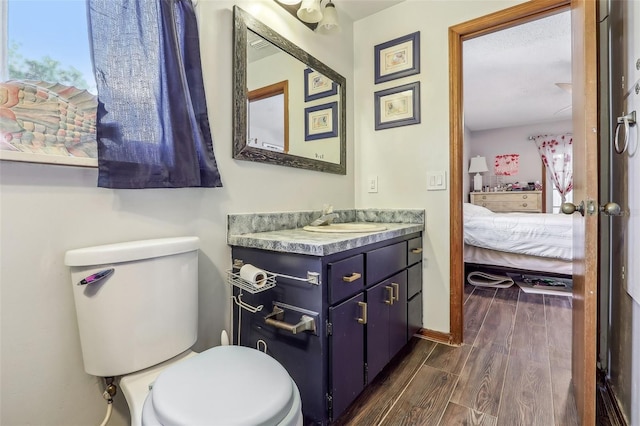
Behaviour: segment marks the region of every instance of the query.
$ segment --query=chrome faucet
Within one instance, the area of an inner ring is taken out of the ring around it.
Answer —
[[[338,213],[333,213],[333,207],[330,205],[325,205],[322,212],[321,216],[310,223],[310,226],[326,226],[332,223],[334,219],[338,217]]]

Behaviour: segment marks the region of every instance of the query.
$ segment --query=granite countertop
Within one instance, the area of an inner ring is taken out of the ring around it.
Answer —
[[[270,229],[262,230],[257,226],[256,232],[248,232],[251,228],[246,226],[248,215],[237,215],[229,218],[229,230],[227,238],[228,245],[262,249],[272,251],[322,256],[345,251],[365,245],[387,240],[397,237],[424,231],[424,210],[403,210],[401,211],[394,211],[394,215],[384,214],[375,215],[378,220],[371,220],[371,214],[365,217],[357,211],[353,217],[358,222],[374,222],[387,228],[381,231],[362,233],[320,233],[303,230],[302,226],[291,229]],[[393,221],[385,222],[380,220],[390,219]],[[237,227],[235,223],[243,223]],[[275,223],[272,219],[268,223]],[[409,214],[397,214],[401,212]]]

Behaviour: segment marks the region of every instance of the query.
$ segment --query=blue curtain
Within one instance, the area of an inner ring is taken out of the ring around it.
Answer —
[[[191,0],[88,0],[89,29],[98,91],[97,133],[99,173],[97,186],[111,188],[166,188],[189,187],[222,187],[221,181],[213,151],[213,143],[207,113],[200,57],[197,23]]]

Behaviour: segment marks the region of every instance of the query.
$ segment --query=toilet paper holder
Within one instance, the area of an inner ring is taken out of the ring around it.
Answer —
[[[310,332],[315,335],[317,335],[316,321],[312,315],[318,315],[316,313],[281,303],[275,302],[271,313],[265,316],[265,323],[275,327],[289,332],[295,335],[304,332]],[[283,308],[303,313],[303,314],[297,324],[291,324],[284,321],[285,311]]]

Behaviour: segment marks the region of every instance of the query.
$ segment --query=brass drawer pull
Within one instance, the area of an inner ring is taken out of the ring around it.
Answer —
[[[367,324],[367,303],[363,302],[358,302],[358,306],[362,307],[361,308],[361,317],[357,319],[358,323],[361,324]]]
[[[525,194],[524,196],[523,194],[523,199],[527,199],[528,196]]]
[[[523,203],[523,207],[527,207],[527,203]]]
[[[399,301],[399,284],[397,283],[392,283],[392,287],[393,287],[395,291],[395,295],[394,297],[395,301]]]
[[[411,250],[411,253],[415,254],[419,254],[422,253],[423,249],[421,248],[415,248]]]
[[[385,300],[385,304],[389,305],[393,305],[394,301],[394,288],[391,286],[385,286],[385,288],[387,291],[388,295],[388,299]]]
[[[362,275],[359,273],[354,272],[349,276],[343,276],[342,279],[345,282],[351,283],[361,278]]]

